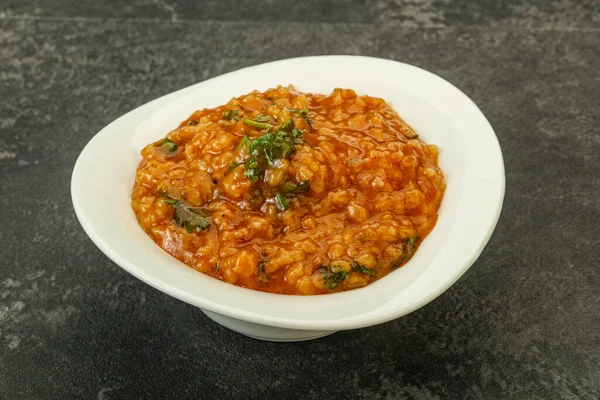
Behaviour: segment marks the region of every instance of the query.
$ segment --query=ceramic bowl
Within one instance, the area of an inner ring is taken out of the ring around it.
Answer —
[[[109,258],[136,277],[163,292],[202,309],[211,319],[233,330],[255,338],[268,340],[289,341],[313,339],[338,331],[375,325],[403,316],[423,306],[444,292],[475,262],[492,234],[500,214],[504,195],[505,177],[501,150],[493,129],[477,106],[462,92],[444,79],[422,69],[395,61],[355,56],[320,56],[284,60],[246,68],[205,81],[156,99],[124,115],[108,125],[92,138],[79,156],[73,172],[71,186],[73,204],[81,225],[92,240]],[[341,293],[313,296],[278,295],[241,288],[207,276],[185,265],[165,252],[140,228],[130,205],[130,198],[136,169],[141,159],[140,150],[147,144],[163,137],[197,109],[215,107],[248,92],[292,83],[300,91],[327,94],[337,87],[354,89],[359,95],[366,94],[384,98],[418,133],[425,142],[439,145],[440,151],[439,164],[445,175],[447,186],[436,226],[410,261],[404,266],[366,287]]]

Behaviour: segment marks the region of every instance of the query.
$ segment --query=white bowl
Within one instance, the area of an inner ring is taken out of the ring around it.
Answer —
[[[217,77],[156,99],[124,115],[100,131],[83,150],[75,165],[71,186],[73,204],[81,225],[92,240],[109,258],[135,276],[161,291],[200,308],[214,321],[240,333],[260,339],[287,341],[312,339],[341,330],[360,328],[386,322],[416,310],[443,293],[474,263],[488,241],[498,220],[503,200],[505,181],[502,154],[493,129],[476,105],[456,87],[439,77],[422,69],[395,61],[355,56],[321,56],[284,60],[251,67]],[[440,166],[445,174],[447,189],[440,209],[437,225],[407,265],[364,288],[335,294],[312,296],[277,295],[250,290],[226,283],[197,272],[169,255],[153,242],[139,226],[130,205],[130,198],[141,149],[147,144],[164,136],[195,110],[224,104],[231,98],[257,89],[261,91],[279,85],[293,84],[303,92],[330,93],[335,87],[352,88],[359,94],[382,97],[414,128],[425,142],[438,145],[440,149]]]

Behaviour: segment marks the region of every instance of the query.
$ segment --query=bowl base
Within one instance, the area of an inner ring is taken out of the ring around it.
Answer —
[[[211,320],[229,329],[255,339],[267,341],[284,342],[290,342],[310,340],[322,337],[335,333],[337,331],[325,331],[303,330],[290,329],[274,327],[252,323],[228,317],[204,310],[202,310]]]

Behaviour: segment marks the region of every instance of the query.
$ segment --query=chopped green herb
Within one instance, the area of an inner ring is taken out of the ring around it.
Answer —
[[[296,150],[295,144],[291,134],[282,130],[277,130],[279,131],[266,133],[254,139],[245,136],[239,143],[236,149],[241,152],[249,153],[252,157],[246,161],[246,170],[244,175],[255,182],[263,175],[267,162],[269,166],[275,165],[275,160],[288,158],[292,156]],[[253,124],[264,124],[251,120],[244,119],[244,123],[249,120]],[[238,165],[232,164],[230,170]]]
[[[246,163],[243,161],[233,161],[229,167],[228,172],[232,171],[234,169],[238,166]]]
[[[165,138],[158,143],[158,147],[159,151],[166,155],[173,155],[173,154],[177,149],[177,144],[169,139]]]
[[[250,144],[251,142],[251,141],[248,136],[244,136],[240,142],[238,144],[236,148],[236,150],[239,150],[245,146]]]
[[[271,124],[257,121],[255,121],[251,119],[244,118],[243,120],[242,118],[243,123],[248,126],[253,127],[260,129],[266,130],[267,129],[271,129],[274,127]]]
[[[281,131],[287,131],[290,126],[294,127],[293,120],[291,119],[289,119],[283,123],[279,128],[278,130]]]
[[[278,193],[276,193],[275,197],[276,201],[276,205],[279,210],[282,211],[288,210],[289,206],[289,200],[280,194]]]
[[[415,241],[419,239],[417,238],[408,238],[404,247],[402,254],[396,260],[392,262],[392,267],[396,268],[399,267],[414,253],[415,249]]]
[[[254,119],[253,117],[253,121],[260,122],[264,122],[273,123],[275,122],[273,117],[271,115],[265,114],[259,114],[261,115],[257,115]]]
[[[311,128],[312,128],[312,121],[309,117],[308,119],[308,109],[302,109],[288,108],[288,111],[292,113],[295,113],[300,114],[301,117],[304,118]]]
[[[187,124],[187,126],[193,126],[198,124],[200,122],[197,120],[190,120]]]
[[[290,194],[299,194],[307,192],[310,188],[310,181],[305,181],[298,184],[288,181],[281,184],[279,188],[280,192],[285,195]]]
[[[308,110],[307,109],[303,109],[287,108],[290,113],[298,113],[304,118],[307,116],[308,112]]]
[[[252,182],[256,182],[262,177],[262,173],[257,156],[254,156],[246,161],[246,165],[245,169],[244,176],[251,180]]]
[[[340,267],[336,265],[333,265],[328,268],[324,266],[318,269],[323,273],[324,285],[330,289],[334,289],[347,277],[347,273]]]
[[[251,154],[257,156],[264,154],[269,164],[273,165],[275,159],[284,158],[289,158],[296,150],[294,142],[286,132],[280,131],[273,133],[268,133],[253,140],[251,140]]]
[[[353,261],[351,265],[353,270],[357,272],[358,272],[374,277],[376,276],[376,272],[372,269],[364,267],[359,264],[355,261]]]
[[[235,119],[238,120],[239,118],[238,119],[239,110],[228,110],[223,113],[223,118],[229,120]]]
[[[194,207],[183,201],[168,197],[163,200],[164,202],[173,206],[175,210],[173,218],[178,225],[186,228],[189,233],[194,229],[199,230],[205,230],[210,226],[211,220],[207,212],[198,207]]]
[[[303,135],[302,131],[294,127],[291,132],[293,137],[293,140],[295,144],[299,144],[304,143]]]
[[[220,268],[219,263],[215,264],[214,267],[215,271],[219,271]]]

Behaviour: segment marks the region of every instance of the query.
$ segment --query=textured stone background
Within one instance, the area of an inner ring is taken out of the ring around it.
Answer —
[[[139,0],[131,1],[3,0],[0,5],[0,399],[251,398],[292,399],[599,399],[600,393],[600,2],[596,0],[372,1],[212,1]],[[69,179],[77,155],[92,136],[116,117],[154,98],[205,79],[249,65],[295,56],[333,53],[370,55],[399,60],[428,69],[456,84],[482,108],[498,134],[506,162],[507,193],[503,212],[495,233],[481,257],[463,278],[431,304],[401,319],[376,327],[339,333],[320,340],[294,344],[274,344],[251,340],[214,324],[197,309],[165,295],[136,280],[107,259],[85,235],[76,220],[70,200]]]

